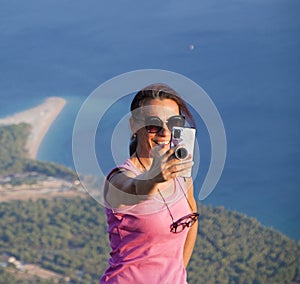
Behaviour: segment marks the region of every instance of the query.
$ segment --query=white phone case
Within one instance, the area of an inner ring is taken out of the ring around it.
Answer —
[[[176,147],[177,145],[181,145],[183,146],[176,149],[175,156],[178,160],[179,159],[186,161],[193,160],[194,148],[196,131],[195,128],[183,127],[173,127],[172,132],[171,147]],[[190,177],[192,172],[192,168],[191,171],[187,174],[182,177]],[[191,158],[187,160],[186,157],[191,154]]]

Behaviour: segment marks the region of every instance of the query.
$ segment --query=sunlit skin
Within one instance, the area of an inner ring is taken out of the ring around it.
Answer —
[[[136,133],[138,142],[136,152],[131,158],[131,160],[140,171],[144,172],[143,179],[148,180],[147,186],[138,186],[139,194],[153,194],[157,193],[157,189],[164,190],[166,194],[171,194],[173,187],[173,179],[180,176],[187,171],[189,171],[194,162],[175,159],[170,159],[174,153],[174,149],[170,149],[171,134],[171,130],[167,128],[166,121],[171,117],[180,114],[179,108],[176,102],[171,99],[152,99],[145,102],[135,115],[139,115],[139,117],[156,116],[160,118],[164,122],[162,130],[157,133],[148,133],[144,126],[144,122],[133,118],[131,118],[130,122],[133,133]]]
[[[131,171],[127,171],[122,174],[113,176],[110,180],[111,184],[117,189],[121,188],[123,190],[108,191],[107,198],[111,197],[111,201],[115,204],[125,204],[132,201],[128,195],[129,200],[120,201],[127,196],[121,196],[120,192],[129,193],[144,198],[153,194],[157,194],[159,189],[166,194],[172,194],[174,178],[180,177],[191,171],[193,164],[189,156],[184,160],[179,160],[173,157],[176,148],[170,148],[171,132],[168,128],[165,122],[171,117],[179,114],[179,108],[176,102],[170,99],[150,99],[143,102],[143,106],[138,109],[137,113],[134,113],[130,120],[131,131],[137,135],[137,145],[136,152],[129,158],[135,167],[140,170],[141,174],[137,176]],[[141,119],[147,116],[158,116],[163,122],[163,128],[157,133],[148,133],[145,127],[145,121]]]
[[[138,140],[137,152],[140,157],[144,158],[148,158],[152,156],[151,152],[155,147],[159,147],[165,152],[170,148],[171,132],[165,123],[170,116],[179,115],[179,108],[177,104],[174,100],[168,99],[157,99],[155,100],[149,100],[144,103],[143,107],[139,110],[142,116],[156,116],[160,118],[164,123],[163,128],[160,132],[156,133],[148,133],[144,127],[140,128],[141,124],[138,122],[131,120],[131,125],[134,132],[136,132]],[[151,160],[145,162],[149,165],[151,162]]]

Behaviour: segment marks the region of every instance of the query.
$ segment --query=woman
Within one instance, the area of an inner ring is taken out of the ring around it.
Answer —
[[[109,266],[99,283],[149,283],[158,284],[165,283],[180,284],[187,283],[186,269],[192,254],[197,234],[197,222],[198,216],[195,199],[194,200],[192,178],[182,178],[184,174],[190,171],[193,164],[189,159],[181,160],[174,158],[175,148],[170,148],[171,132],[173,126],[184,126],[186,118],[190,125],[194,127],[194,120],[185,103],[175,91],[165,84],[154,84],[146,87],[137,93],[131,104],[131,111],[130,126],[133,133],[130,146],[130,158],[108,175],[105,190],[106,211],[111,249]]]

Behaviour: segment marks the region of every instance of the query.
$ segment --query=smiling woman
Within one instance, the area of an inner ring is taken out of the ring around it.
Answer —
[[[197,233],[198,214],[193,193],[193,182],[191,177],[187,178],[182,177],[191,170],[193,163],[190,159],[178,159],[174,158],[175,147],[171,147],[171,138],[172,128],[176,126],[184,127],[186,119],[190,126],[195,126],[194,120],[185,103],[175,91],[165,84],[154,84],[146,87],[137,93],[131,104],[131,110],[130,125],[132,132],[130,148],[130,157],[121,165],[111,171],[107,178],[104,195],[111,249],[110,265],[101,279],[100,283],[147,283],[151,278],[151,283],[187,283],[186,269],[193,251]]]

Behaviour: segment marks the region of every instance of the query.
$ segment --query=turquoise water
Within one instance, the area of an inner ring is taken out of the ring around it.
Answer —
[[[213,100],[221,114],[226,130],[228,146],[226,165],[221,179],[213,192],[203,203],[223,206],[257,218],[262,223],[275,228],[295,239],[300,239],[300,210],[298,205],[300,198],[300,152],[299,148],[300,136],[299,119],[300,87],[298,81],[300,70],[300,23],[297,16],[300,9],[300,1],[229,1],[226,5],[219,1],[191,1],[187,3],[175,1],[160,2],[156,0],[143,5],[137,1],[116,5],[92,0],[88,4],[63,2],[50,1],[18,3],[13,1],[2,4],[0,32],[1,36],[0,67],[0,117],[41,103],[47,96],[60,96],[68,99],[68,104],[52,126],[41,147],[38,155],[39,159],[55,161],[73,167],[71,146],[74,120],[82,102],[100,84],[115,76],[132,70],[150,68],[170,70],[187,76],[203,87]],[[204,150],[203,163],[200,174],[195,184],[197,195],[207,169],[208,153]],[[201,139],[204,148],[210,144],[202,127],[204,134]],[[105,163],[108,169],[113,163],[108,152]],[[129,110],[124,105],[116,107],[121,114]],[[105,135],[103,142],[110,141],[109,135]],[[104,123],[104,129],[111,123]],[[195,49],[189,48],[192,43]]]

